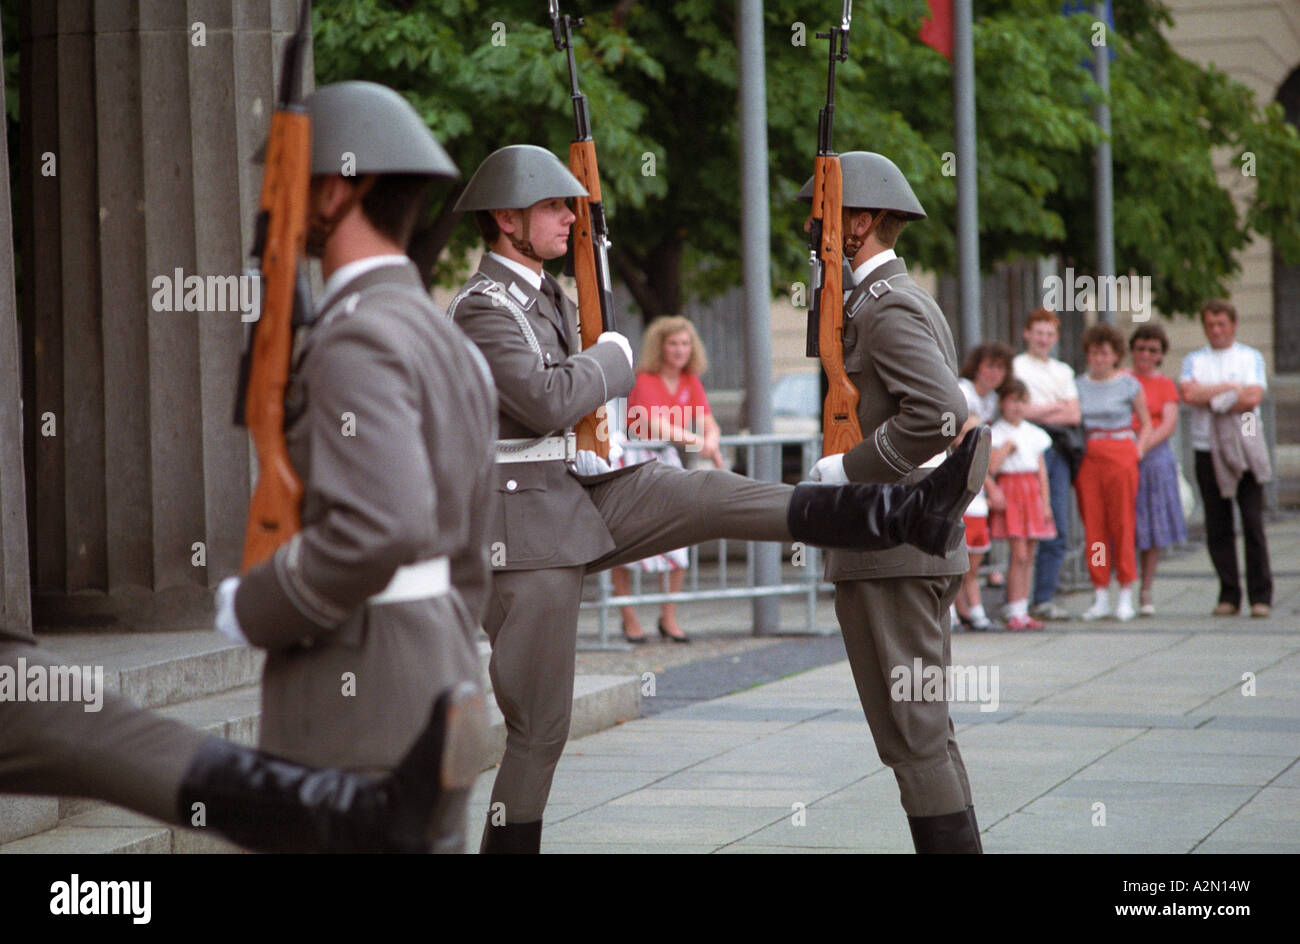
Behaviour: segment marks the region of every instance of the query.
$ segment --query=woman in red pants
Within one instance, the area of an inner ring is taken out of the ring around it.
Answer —
[[[1098,323],[1085,331],[1080,341],[1087,357],[1087,371],[1076,378],[1087,449],[1074,484],[1085,531],[1085,553],[1095,594],[1094,605],[1083,614],[1085,621],[1105,618],[1112,614],[1108,588],[1113,568],[1120,586],[1114,617],[1124,622],[1135,617],[1131,588],[1136,579],[1136,501],[1139,479],[1139,464],[1152,430],[1143,389],[1132,375],[1118,371],[1125,347],[1125,337],[1111,324]],[[1139,428],[1135,434],[1130,419],[1136,413]]]

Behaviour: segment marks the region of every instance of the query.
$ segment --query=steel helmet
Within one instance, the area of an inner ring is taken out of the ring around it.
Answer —
[[[312,137],[311,171],[313,175],[411,174],[453,179],[460,177],[459,170],[414,108],[402,95],[388,87],[368,81],[346,81],[320,87],[304,99],[304,105],[311,119]]]
[[[899,168],[887,157],[874,152],[852,151],[840,155],[843,180],[843,206],[847,208],[888,210],[906,220],[926,219],[926,213]],[[810,178],[796,195],[798,200],[811,203],[814,181]]]
[[[512,145],[497,150],[484,159],[470,180],[455,207],[456,212],[488,211],[498,209],[523,209],[545,199],[589,196],[586,189],[561,161],[547,149],[532,145]]]

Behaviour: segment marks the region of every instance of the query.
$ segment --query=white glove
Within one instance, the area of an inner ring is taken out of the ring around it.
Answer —
[[[233,642],[243,645],[250,645],[249,641],[242,631],[235,612],[235,597],[241,578],[232,576],[222,580],[216,592],[216,606],[215,627],[218,632]]]
[[[821,458],[811,469],[808,476],[811,481],[829,485],[839,485],[848,484],[849,480],[844,469],[844,454],[834,454]]]
[[[611,342],[618,345],[625,355],[628,361],[629,367],[633,366],[633,357],[630,344],[626,337],[617,332],[607,331],[599,335],[596,343]]]
[[[1230,411],[1231,407],[1235,405],[1238,399],[1238,392],[1235,390],[1228,390],[1211,398],[1209,402],[1209,406],[1212,412],[1219,413],[1225,413]]]
[[[611,471],[612,467],[594,451],[588,450],[578,450],[575,457],[574,468],[577,474],[587,476],[599,475]]]

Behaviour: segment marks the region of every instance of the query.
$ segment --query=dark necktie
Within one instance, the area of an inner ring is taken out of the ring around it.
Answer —
[[[569,338],[564,316],[564,308],[561,291],[557,283],[548,275],[543,272],[541,290],[552,306],[552,318],[560,333],[561,338],[568,344]]]

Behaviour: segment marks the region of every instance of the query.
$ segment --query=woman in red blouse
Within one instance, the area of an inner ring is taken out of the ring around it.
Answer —
[[[1169,347],[1168,337],[1158,324],[1145,324],[1135,330],[1128,343],[1133,357],[1133,374],[1143,388],[1150,415],[1152,427],[1140,465],[1136,513],[1136,537],[1141,569],[1141,590],[1139,615],[1149,616],[1155,613],[1152,597],[1152,587],[1161,548],[1186,542],[1187,534],[1181,503],[1178,468],[1168,441],[1177,424],[1179,395],[1174,381],[1159,372],[1159,367]]]
[[[718,466],[723,463],[718,446],[720,429],[713,417],[699,376],[707,369],[707,356],[692,323],[682,316],[657,318],[645,331],[636,383],[628,398],[628,440],[666,440],[684,448],[689,455],[696,454]],[[631,564],[643,571],[667,573],[668,592],[680,592],[689,558],[684,548]],[[690,641],[677,623],[674,603],[664,603],[658,625],[660,636],[681,643]],[[651,458],[681,465],[675,450],[653,452],[631,446],[621,458],[620,465]],[[630,643],[641,643],[646,639],[633,607],[622,608],[623,634]],[[622,596],[631,591],[629,568],[619,567],[611,571],[615,592]]]

